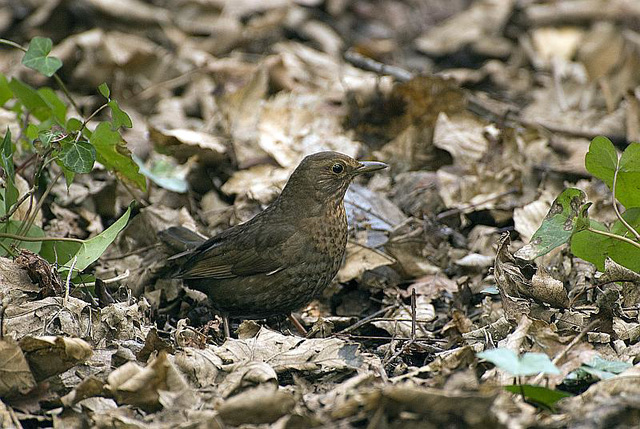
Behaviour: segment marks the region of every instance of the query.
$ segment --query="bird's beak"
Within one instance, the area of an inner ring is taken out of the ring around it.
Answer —
[[[359,163],[360,165],[353,172],[358,175],[364,173],[371,172],[387,168],[389,166],[386,164],[381,162],[369,161],[360,161]]]

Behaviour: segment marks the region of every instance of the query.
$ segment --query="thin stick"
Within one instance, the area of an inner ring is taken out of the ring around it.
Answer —
[[[552,362],[556,366],[560,360],[564,358],[571,349],[576,346],[581,339],[600,321],[594,320],[588,324],[559,354],[555,356]],[[544,374],[540,372],[533,380],[531,384],[535,385],[539,384],[544,376]]]
[[[415,340],[416,336],[416,293],[415,288],[412,288],[411,303],[411,336],[412,340]]]
[[[395,305],[383,308],[359,321],[335,334],[337,335],[342,334],[346,334],[368,323],[373,319],[389,310],[394,309]]]
[[[77,255],[75,255],[72,261],[71,266],[68,273],[65,285],[65,294],[63,304],[65,306],[67,305],[69,294],[70,288],[71,278],[75,265],[77,261]]]
[[[32,188],[27,191],[10,209],[4,216],[0,217],[0,223],[3,223],[7,221],[15,212],[21,206],[23,202],[33,194],[34,190],[33,186]]]

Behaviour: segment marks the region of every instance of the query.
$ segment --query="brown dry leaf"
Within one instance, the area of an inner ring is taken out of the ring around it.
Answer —
[[[38,301],[26,302],[16,305],[12,304],[7,307],[4,316],[4,326],[5,332],[10,332],[15,338],[20,339],[28,335],[38,336],[44,333],[51,335],[57,334],[74,337],[82,337],[86,334],[88,327],[95,323],[95,315],[91,315],[92,310],[87,302],[71,297],[67,298],[66,305],[61,297],[49,297]]]
[[[558,308],[569,308],[569,301],[567,292],[562,281],[556,280],[547,273],[541,266],[531,280],[531,285],[524,291],[532,298],[543,302]]]
[[[10,337],[5,337],[0,340],[0,397],[5,398],[25,394],[31,390],[36,386],[36,381],[29,367],[22,350],[15,340]]]
[[[195,155],[199,161],[205,164],[215,164],[221,162],[226,156],[227,148],[220,138],[212,134],[203,132],[186,129],[162,129],[151,126],[149,128],[149,137],[158,146],[161,151],[166,152],[184,162]]]
[[[444,22],[432,28],[415,40],[416,47],[423,52],[434,55],[442,55],[451,54],[467,45],[471,45],[490,36],[499,36],[512,11],[514,0],[483,0],[474,3],[466,10],[455,15]]]
[[[144,368],[132,362],[127,363],[114,371],[108,376],[105,388],[111,392],[118,403],[136,406],[146,410],[158,410],[162,408],[171,408],[176,400],[182,401],[190,399],[191,405],[196,404],[196,397],[189,387],[181,374],[169,360],[165,352],[160,352],[158,356],[154,359]]]
[[[90,345],[84,341],[78,338],[71,338],[48,336],[37,337],[27,336],[21,339],[19,343],[23,351],[36,380],[40,381],[57,374],[61,374],[78,363],[87,360],[92,354],[92,349]]]
[[[548,65],[555,59],[560,59],[564,61],[570,61],[574,56],[576,52],[582,46],[582,41],[584,33],[580,28],[574,27],[563,27],[559,28],[553,27],[541,27],[534,29],[531,33],[531,37],[533,45],[539,59],[537,66]]]
[[[130,23],[155,24],[168,24],[170,20],[169,12],[165,9],[148,4],[138,0],[82,0],[87,2],[92,7],[104,14]]]
[[[84,379],[78,384],[66,395],[60,398],[63,405],[67,407],[71,407],[79,402],[92,397],[104,395],[104,388],[105,382],[95,377],[91,376]]]
[[[457,422],[464,422],[465,425],[481,427],[481,426],[492,427],[496,424],[495,417],[487,411],[492,405],[498,393],[497,389],[484,392],[460,392],[414,386],[405,383],[393,386],[388,386],[382,389],[382,396],[385,400],[385,408],[389,411],[391,419],[405,412],[417,413],[435,424],[447,424],[453,416]]]
[[[293,370],[319,372],[330,372],[338,370],[356,370],[364,366],[367,361],[358,351],[358,346],[336,338],[302,340],[293,336],[286,336],[263,327],[254,338],[242,340],[229,339],[217,349],[216,354],[229,365],[225,370],[229,371],[239,369],[253,361],[266,362],[278,373]]]
[[[262,204],[267,204],[273,201],[281,191],[285,184],[291,172],[287,169],[278,168],[272,165],[263,164],[252,167],[245,170],[240,170],[234,173],[230,179],[222,186],[221,190],[228,195],[238,195],[258,202]]]
[[[40,291],[38,285],[33,284],[26,271],[21,269],[17,263],[8,258],[0,257],[0,295],[3,304],[8,306],[20,304],[37,295]]]
[[[281,92],[264,103],[257,128],[260,149],[267,153],[281,166],[287,168],[295,168],[304,156],[323,150],[335,150],[355,158],[362,145],[348,136],[342,126],[344,113],[341,108],[337,108],[329,102],[325,94],[321,92],[301,94]]]
[[[447,151],[452,155],[454,162],[462,165],[469,164],[476,162],[482,158],[487,150],[489,144],[484,135],[485,131],[485,125],[473,115],[461,113],[449,117],[446,113],[442,112],[438,116],[435,126],[433,140],[434,146]]]
[[[515,208],[513,213],[514,229],[518,232],[525,243],[528,243],[535,232],[540,226],[549,210],[554,199],[555,198],[552,193],[548,191],[544,191],[536,200],[522,207]]]
[[[339,282],[345,283],[351,280],[359,278],[365,271],[371,270],[381,266],[392,265],[395,260],[381,252],[371,248],[351,242],[347,243],[345,261],[336,277]]]
[[[236,426],[246,424],[256,424],[273,423],[279,418],[292,410],[295,404],[294,396],[291,393],[272,385],[265,385],[247,390],[226,400],[218,409],[219,414],[222,420],[229,425]]]
[[[505,317],[510,321],[518,321],[524,315],[529,314],[530,308],[530,304],[528,300],[520,299],[523,290],[528,289],[528,282],[516,264],[513,256],[508,249],[510,241],[508,234],[504,234],[500,242],[497,255],[495,260],[494,271],[495,280],[501,296]]]
[[[174,363],[180,370],[197,387],[201,387],[212,386],[216,384],[218,374],[222,367],[223,363],[220,357],[217,356],[212,348],[207,348],[203,350],[191,347],[187,347],[177,351],[174,359]]]

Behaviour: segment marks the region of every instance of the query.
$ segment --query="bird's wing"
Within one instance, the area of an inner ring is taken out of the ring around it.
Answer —
[[[255,224],[246,224],[229,230],[208,240],[195,250],[192,256],[186,262],[177,276],[186,279],[226,279],[249,276],[263,273],[267,274],[277,272],[286,266],[283,254],[288,246],[299,247],[299,240],[292,225],[284,224],[271,224],[268,229]]]

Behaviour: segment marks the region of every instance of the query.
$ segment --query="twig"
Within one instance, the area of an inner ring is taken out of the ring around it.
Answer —
[[[563,359],[572,348],[576,346],[581,339],[597,324],[598,324],[599,320],[594,320],[585,327],[582,330],[558,355],[556,355],[552,361],[553,364],[556,365]],[[544,376],[544,373],[540,373],[533,379],[532,384],[536,385],[539,384]]]
[[[129,277],[130,275],[130,271],[128,268],[124,273],[117,276],[109,279],[103,280],[101,281],[105,284],[108,284],[115,283],[121,280],[123,280]],[[88,282],[83,284],[87,287],[95,286],[96,282]]]
[[[618,172],[619,172],[618,166],[616,166],[613,179],[612,188],[612,199],[613,207],[617,217],[620,221],[635,237],[638,242],[640,242],[640,233],[633,228],[622,216],[617,206],[616,195],[616,188]]]
[[[416,292],[415,288],[412,288],[411,301],[411,337],[414,341],[416,337]]]
[[[368,323],[373,319],[382,314],[396,307],[397,306],[393,305],[381,309],[348,327],[335,334],[337,335],[342,334],[346,334]]]
[[[489,202],[503,198],[505,196],[516,193],[518,191],[515,189],[511,189],[509,190],[489,198],[483,200],[473,204],[458,208],[453,208],[440,213],[436,217],[437,221],[455,214],[463,212]]]
[[[68,273],[65,286],[65,294],[63,304],[66,307],[68,301],[70,286],[71,278],[75,265],[77,261],[77,255],[75,255],[72,261],[71,266]]]
[[[0,218],[0,223],[3,223],[7,221],[15,212],[21,206],[23,202],[33,194],[34,190],[33,186],[14,204],[6,214],[1,217]]]

